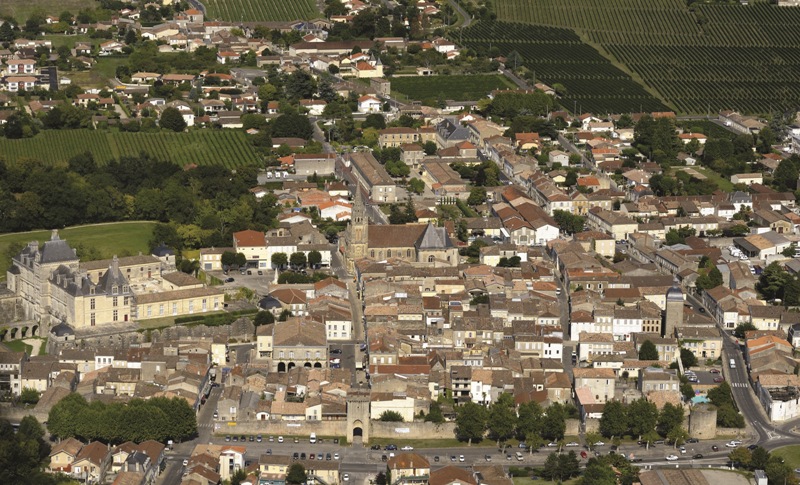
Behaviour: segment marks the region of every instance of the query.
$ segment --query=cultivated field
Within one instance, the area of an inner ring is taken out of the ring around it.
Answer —
[[[144,221],[134,221],[70,227],[59,231],[59,236],[68,241],[73,248],[80,244],[86,248],[96,248],[100,259],[112,258],[115,254],[119,256],[136,255],[140,251],[144,254],[148,254],[148,243],[156,223]],[[36,239],[40,244],[51,238],[51,231],[42,230],[36,231],[0,235],[0,279],[4,280],[6,276],[6,268],[10,266],[9,247],[13,245],[26,244]]]
[[[748,5],[699,5],[689,8],[684,0],[576,0],[566,3],[560,0],[504,0],[495,4],[499,20],[504,20],[573,29],[633,72],[678,110],[687,113],[702,113],[726,109],[757,113],[796,108],[800,100],[800,9],[778,7],[768,2],[752,2]]]
[[[490,92],[497,89],[515,88],[516,86],[509,81],[504,76],[496,75],[462,75],[395,77],[391,79],[391,86],[393,91],[398,91],[410,99],[422,101],[425,105],[435,105],[440,97],[446,100],[463,101],[478,100],[485,97]]]
[[[490,48],[499,50],[500,54],[513,58],[513,52],[519,54],[522,64],[535,73],[537,80],[552,85],[560,82],[566,89],[566,95],[561,98],[562,105],[568,109],[580,112],[592,111],[598,113],[653,111],[663,111],[669,109],[592,47],[584,43],[573,31],[561,28],[541,27],[533,28],[529,25],[516,23],[482,21],[464,30],[460,35],[465,45],[480,52],[487,52]]]
[[[181,165],[192,164],[203,165],[220,164],[230,168],[238,166],[260,163],[261,158],[248,141],[244,132],[229,130],[213,130],[192,131],[185,133],[125,133],[87,130],[50,130],[44,131],[32,138],[13,140],[0,138],[0,157],[13,161],[22,158],[30,158],[52,163],[66,160],[87,150],[92,152],[97,162],[101,164],[124,155],[137,155],[141,152],[145,152],[157,158]]]
[[[321,16],[314,0],[204,0],[208,18],[229,21],[279,21],[306,20]]]
[[[97,3],[93,0],[0,0],[0,16],[13,16],[20,24],[24,24],[34,11],[42,12],[46,15],[58,16],[63,11],[70,11],[73,15],[78,13],[81,9],[97,7]]]

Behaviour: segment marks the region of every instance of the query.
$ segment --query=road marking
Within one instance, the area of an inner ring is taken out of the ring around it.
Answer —
[[[737,383],[731,383],[731,386],[733,387],[737,387],[746,388],[750,386],[746,383],[739,382]]]

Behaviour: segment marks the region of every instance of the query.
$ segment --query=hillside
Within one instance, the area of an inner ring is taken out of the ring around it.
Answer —
[[[646,85],[681,112],[692,113],[730,109],[751,113],[765,113],[777,110],[796,109],[800,102],[800,8],[779,7],[765,2],[753,2],[749,5],[700,5],[688,7],[684,0],[619,0],[613,3],[602,0],[575,0],[566,4],[560,0],[506,0],[494,3],[498,20],[503,20],[570,29],[642,79]],[[538,53],[527,61],[536,63]]]

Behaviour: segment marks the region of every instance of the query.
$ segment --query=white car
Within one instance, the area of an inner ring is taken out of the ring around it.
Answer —
[[[594,443],[594,446],[604,446],[605,444],[605,443],[601,441],[597,441],[599,442]]]
[[[736,448],[738,446],[737,444],[733,442],[729,442],[728,444],[727,442],[725,446],[731,448]]]
[[[188,464],[188,459],[184,459],[183,461],[183,465],[185,468]]]
[[[667,456],[664,458],[668,461],[676,461],[680,458],[677,456],[672,454]]]
[[[406,445],[401,448],[402,451],[413,451],[414,448],[412,446]]]
[[[282,443],[284,442],[284,438],[281,436],[279,436],[278,439],[278,443]]]
[[[349,474],[345,473],[342,477],[343,481],[349,481]]]
[[[459,462],[465,462],[465,456],[463,455],[459,455]]]
[[[579,443],[573,441],[573,442],[568,443],[564,446],[569,447],[576,447],[580,446]]]
[[[340,459],[340,455],[338,453],[334,453],[333,458],[334,460],[338,460]]]
[[[557,447],[558,445],[558,443],[556,442],[551,442],[546,445],[549,447]]]

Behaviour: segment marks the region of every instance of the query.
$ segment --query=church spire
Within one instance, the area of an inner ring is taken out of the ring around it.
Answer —
[[[366,206],[361,189],[360,184],[356,183],[355,192],[355,198],[353,208],[351,214],[351,219],[353,224],[364,224],[368,223],[368,220],[366,210]]]

